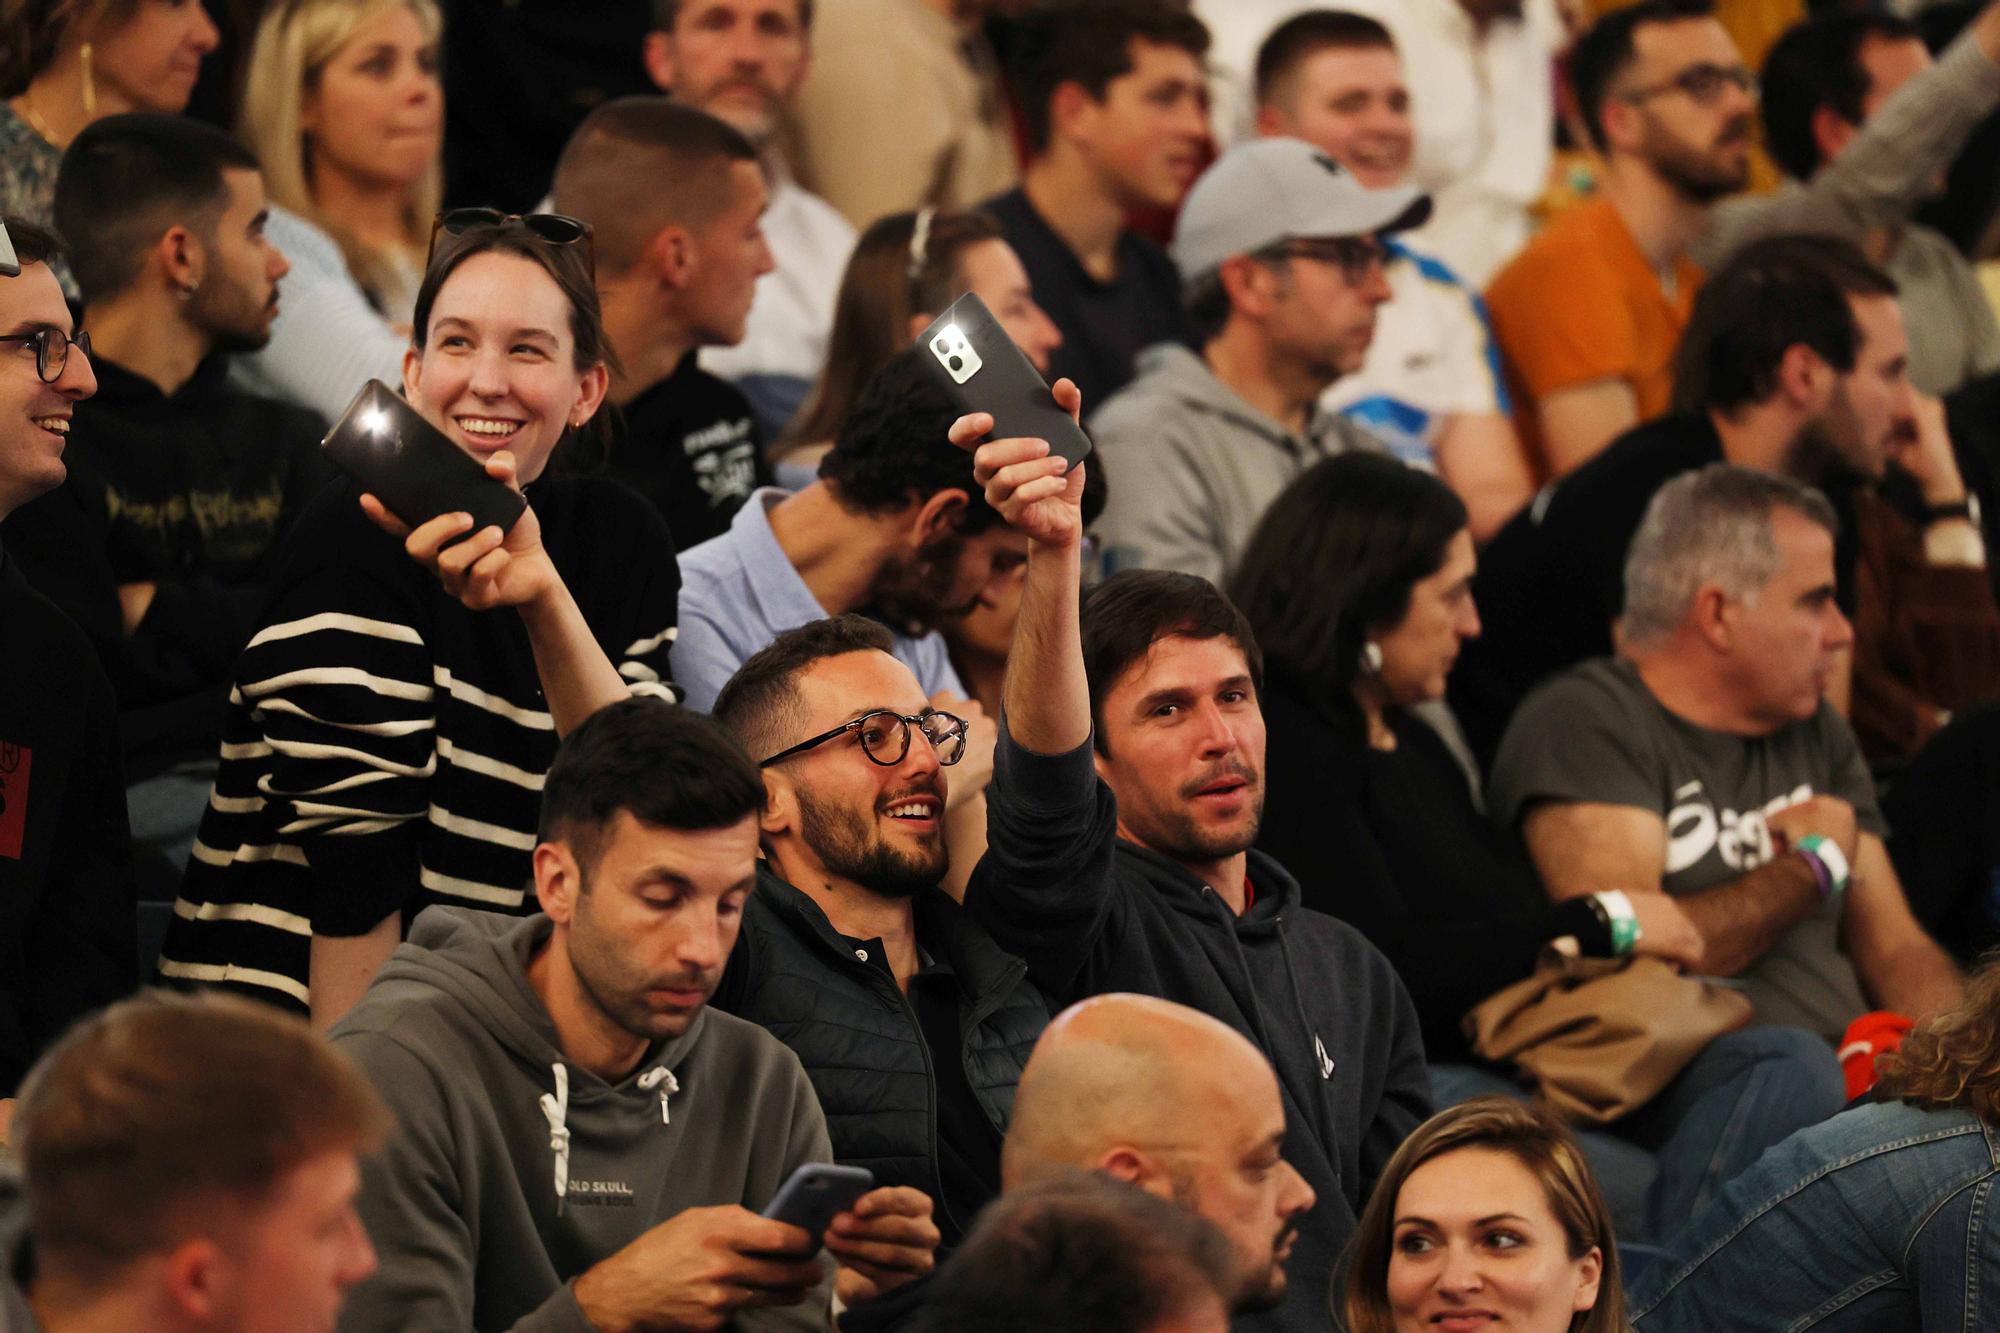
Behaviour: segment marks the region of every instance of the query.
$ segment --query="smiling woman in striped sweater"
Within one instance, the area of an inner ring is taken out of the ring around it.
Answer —
[[[469,518],[446,514],[410,533],[350,482],[331,485],[299,521],[282,553],[272,601],[235,670],[218,776],[163,950],[161,975],[175,981],[227,986],[332,1023],[359,996],[416,911],[435,902],[525,912],[541,785],[560,735],[599,707],[632,692],[676,697],[667,676],[679,580],[669,533],[649,505],[611,481],[541,476],[558,442],[589,424],[607,389],[606,357],[587,239],[555,244],[518,219],[443,232],[419,292],[403,387],[410,402],[497,478],[523,486],[531,505],[505,538],[496,527],[463,538]]]

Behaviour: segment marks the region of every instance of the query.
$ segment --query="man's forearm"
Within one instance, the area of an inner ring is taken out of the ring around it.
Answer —
[[[1954,1007],[1963,1001],[1963,977],[1956,963],[1929,936],[1920,934],[1889,951],[1873,954],[1862,953],[1855,958],[1866,988],[1877,1005],[1917,1019]]]
[[[1704,970],[1716,975],[1734,976],[1756,962],[1789,930],[1819,907],[1818,887],[1812,871],[1799,856],[1784,856],[1722,884],[1676,899],[1705,942]]]
[[[1014,642],[1010,652],[1004,688],[1005,724],[1009,735],[1024,749],[1043,755],[1065,754],[1083,744],[1091,733],[1091,717],[1080,635],[1081,559],[1077,543],[1059,547],[1036,544],[1030,551]]]

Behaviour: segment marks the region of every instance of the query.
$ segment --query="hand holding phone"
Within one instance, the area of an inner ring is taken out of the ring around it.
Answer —
[[[812,1236],[816,1247],[836,1216],[846,1211],[874,1187],[874,1176],[868,1169],[828,1163],[808,1163],[796,1169],[762,1213],[763,1217],[800,1227]]]
[[[1072,466],[1090,455],[1091,441],[1069,412],[1057,403],[1049,386],[977,295],[969,292],[952,303],[920,336],[926,368],[964,412],[987,412],[996,422],[989,434],[994,439],[1033,437],[1043,439]]]
[[[329,432],[321,445],[328,458],[355,478],[406,526],[414,530],[442,514],[469,512],[473,521],[465,536],[494,525],[505,535],[520,517],[527,503],[521,492],[490,476],[482,463],[458,447],[405,400],[378,380],[369,380]]]

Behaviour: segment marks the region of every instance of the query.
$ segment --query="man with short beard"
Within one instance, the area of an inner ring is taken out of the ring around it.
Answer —
[[[1567,211],[1498,274],[1486,297],[1508,368],[1522,434],[1547,473],[1560,478],[1593,456],[1621,432],[1666,410],[1672,388],[1672,355],[1704,274],[1751,234],[1817,233],[1855,238],[1913,210],[1969,133],[2000,100],[2000,6],[1990,6],[1936,66],[1911,79],[1865,125],[1837,158],[1757,214],[1755,232],[1717,219],[1714,206],[1747,184],[1756,113],[1756,83],[1726,30],[1706,9],[1678,0],[1646,0],[1604,16],[1578,40],[1569,62],[1576,104],[1604,164],[1599,198]]]
[[[672,652],[673,672],[689,706],[707,710],[742,663],[786,630],[849,611],[867,613],[891,628],[889,653],[912,671],[925,698],[976,723],[985,721],[977,705],[968,701],[937,627],[948,616],[966,611],[1020,568],[1024,543],[985,502],[972,479],[970,460],[946,436],[957,411],[912,350],[893,359],[868,385],[820,466],[820,478],[797,493],[760,487],[737,512],[728,531],[683,553],[679,631]],[[947,822],[960,887],[983,847],[986,820],[980,796],[990,775],[992,734],[978,724],[955,782]]]
[[[891,634],[876,622],[850,613],[789,630],[747,661],[720,694],[714,712],[761,764],[766,798],[758,829],[764,861],[714,1003],[775,1033],[798,1054],[826,1112],[836,1160],[872,1170],[880,1183],[914,1186],[930,1196],[946,1248],[953,1247],[1000,1184],[1000,1149],[1022,1067],[1049,1014],[1022,961],[1006,953],[940,887],[950,859],[941,819],[970,725],[953,711],[934,711],[909,668],[890,654]]]
[[[988,501],[1029,538],[1029,559],[1004,695],[990,849],[972,877],[964,903],[1002,946],[1025,957],[1033,980],[1057,1004],[1118,990],[1173,999],[1218,1019],[1257,1045],[1276,1073],[1286,1135],[1281,1156],[1310,1186],[1317,1202],[1299,1215],[1292,1270],[1301,1275],[1329,1274],[1387,1157],[1429,1111],[1430,1093],[1414,1007],[1388,960],[1350,925],[1301,907],[1298,882],[1275,860],[1254,848],[1264,800],[1265,724],[1258,699],[1263,659],[1244,617],[1207,581],[1179,572],[1126,569],[1093,588],[1079,610],[1083,494],[1088,465],[1070,468],[1040,440],[1001,440],[978,446],[974,464]],[[1318,1276],[1292,1284],[1282,1304],[1239,1328],[1325,1330],[1327,1298]],[[973,415],[954,424],[954,437],[969,446],[991,420]],[[1073,405],[1077,395],[1059,382],[1057,399]],[[1206,1127],[1192,1114],[1185,1128],[1197,1137]]]
[[[134,831],[179,864],[191,845],[213,774],[228,674],[253,625],[269,571],[267,557],[329,472],[316,446],[324,424],[301,408],[241,392],[228,382],[227,354],[261,348],[269,337],[287,260],[264,236],[265,190],[256,159],[226,134],[180,116],[122,115],[99,120],[70,144],[57,179],[54,209],[89,310],[99,393],[76,410],[65,484],[9,520],[9,545],[30,580],[85,630],[110,676],[119,702]]]

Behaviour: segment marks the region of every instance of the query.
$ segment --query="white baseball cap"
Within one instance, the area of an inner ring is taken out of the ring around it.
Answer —
[[[1289,240],[1367,236],[1417,227],[1431,215],[1431,200],[1413,185],[1370,190],[1332,158],[1301,139],[1271,136],[1244,143],[1223,154],[1197,181],[1182,207],[1171,251],[1184,279],[1192,280],[1215,269],[1230,256],[1255,253]]]

